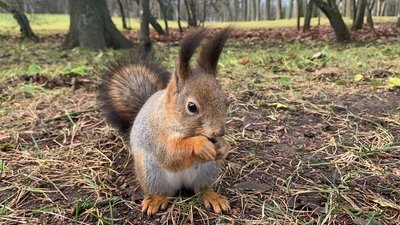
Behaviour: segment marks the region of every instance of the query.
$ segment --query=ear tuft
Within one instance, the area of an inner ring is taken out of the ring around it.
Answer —
[[[190,60],[195,52],[195,51],[200,44],[203,38],[207,35],[207,31],[204,29],[200,29],[198,30],[193,32],[186,36],[181,43],[181,46],[177,64],[177,74],[176,74],[180,79],[184,80],[188,77],[190,70],[189,63],[190,65]]]
[[[198,65],[201,69],[210,74],[215,75],[216,75],[218,62],[221,53],[226,42],[229,37],[229,36],[233,30],[230,26],[228,26],[221,31],[216,34],[216,35],[203,45],[200,54],[198,61]]]

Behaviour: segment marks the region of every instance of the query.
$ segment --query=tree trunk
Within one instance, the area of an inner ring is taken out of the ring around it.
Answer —
[[[367,4],[367,0],[358,0],[357,9],[356,15],[354,21],[353,20],[352,30],[357,30],[362,29],[364,20],[365,11]]]
[[[281,0],[276,0],[276,19],[282,19],[282,14],[281,16],[282,11],[282,7]]]
[[[178,0],[177,5],[177,21],[180,33],[184,32],[183,31],[181,24],[180,17],[180,2],[181,4],[180,0]]]
[[[131,29],[130,15],[129,11],[130,13],[130,5],[128,1],[129,0],[125,0],[126,10],[126,16],[125,16],[128,20],[127,25],[128,29]]]
[[[165,34],[167,35],[169,34],[168,19],[168,10],[170,6],[171,2],[171,0],[158,0],[158,2],[160,7],[161,13],[162,11],[164,21],[165,29]]]
[[[4,9],[6,11],[11,13],[19,25],[21,34],[21,39],[28,39],[38,43],[39,39],[35,34],[31,28],[30,25],[29,21],[27,17],[24,12],[19,10],[18,8],[10,6],[9,4],[3,1],[0,1],[0,8]]]
[[[231,21],[233,21],[233,14],[231,9],[229,0],[224,0],[224,2],[223,2],[228,12],[230,22]]]
[[[271,18],[271,0],[266,0],[265,14],[265,18],[266,20],[270,20]]]
[[[239,0],[234,0],[234,14],[235,12],[234,16],[234,20],[237,21],[239,20],[239,15],[240,11],[239,4]]]
[[[165,35],[165,33],[161,26],[157,21],[152,15],[149,11],[149,22],[151,25],[156,31],[159,35]]]
[[[122,23],[123,29],[128,29],[125,16],[123,5],[122,6],[121,0],[117,0],[118,5],[119,7],[122,20]]]
[[[314,4],[314,0],[309,0],[308,4],[307,5],[305,16],[303,30],[303,32],[309,31],[310,27],[310,25],[313,9]]]
[[[315,3],[322,12],[327,16],[334,31],[336,36],[336,40],[340,42],[350,42],[351,40],[351,36],[342,18],[339,10],[335,2],[335,0],[328,0],[328,2],[326,2],[322,0],[314,0]]]
[[[346,0],[345,5],[345,12],[344,16],[352,18],[352,0]]]
[[[150,14],[149,1],[147,0],[140,0],[140,6],[142,10],[141,20],[140,27],[140,45],[143,46],[151,46],[151,41],[149,32]]]
[[[289,3],[287,13],[286,18],[290,19],[292,18],[293,6],[293,1],[295,0],[289,0]]]
[[[70,49],[76,47],[95,50],[104,49],[107,47],[111,47],[116,49],[123,48],[132,48],[133,44],[120,33],[112,21],[105,0],[92,1],[90,0],[69,0],[70,14],[70,24],[69,31],[63,45],[66,48]]]
[[[256,15],[256,18],[255,18],[258,22],[260,19],[260,0],[255,0]]]
[[[243,3],[243,13],[244,17],[243,15],[243,21],[247,21],[247,11],[248,3],[247,5],[248,0],[243,0],[242,5]]]
[[[300,23],[301,11],[301,7],[302,3],[301,0],[296,0],[296,9],[297,25],[297,30],[300,31]]]
[[[196,9],[196,5],[195,0],[185,0],[185,5],[187,10],[188,18],[188,25],[192,27],[197,27]]]
[[[207,7],[207,1],[205,0],[203,0],[203,14],[201,22],[203,27],[204,25],[204,24],[206,20],[207,14],[206,15]]]
[[[372,0],[372,1],[370,4],[367,0],[367,7],[366,5],[367,15],[367,22],[370,27],[374,29],[374,25],[372,17],[372,11],[374,7],[375,1],[376,0]]]
[[[252,20],[251,5],[251,0],[247,0],[247,21],[251,21]]]
[[[397,17],[397,21],[396,25],[399,29],[400,27],[400,2],[398,2],[398,8]]]
[[[256,16],[257,13],[255,12],[257,11],[256,4],[256,0],[252,0],[251,4],[252,6],[252,12],[251,10],[252,17],[252,21],[255,21],[256,19],[257,14]]]

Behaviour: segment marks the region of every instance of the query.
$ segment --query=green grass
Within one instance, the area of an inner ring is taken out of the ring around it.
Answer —
[[[32,28],[37,34],[46,34],[58,32],[67,32],[69,27],[69,16],[60,14],[33,14],[28,15]],[[210,22],[205,24],[206,27],[224,27],[232,24],[235,27],[244,29],[261,28],[274,28],[295,27],[297,23],[295,19],[285,19],[281,20],[260,21],[240,22]],[[0,34],[8,33],[15,34],[19,32],[18,26],[14,18],[9,14],[0,13]],[[377,23],[382,22],[395,22],[396,17],[374,17],[374,21]],[[129,21],[133,30],[138,30],[140,26],[140,21],[136,18],[131,18]],[[122,29],[122,25],[121,18],[117,17],[112,18],[118,29]],[[169,26],[173,29],[178,27],[177,21],[169,21]],[[325,18],[321,18],[321,24],[328,25],[329,21]],[[318,21],[316,17],[311,20],[312,25],[317,25]],[[350,18],[344,18],[346,24],[351,25],[352,22]],[[163,27],[164,22],[161,20],[157,20]],[[186,22],[182,22],[182,26],[186,26]],[[303,17],[301,20],[301,25],[303,22]]]

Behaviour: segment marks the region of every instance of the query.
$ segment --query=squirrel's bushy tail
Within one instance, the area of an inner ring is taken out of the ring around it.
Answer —
[[[143,48],[137,52],[129,51],[107,65],[105,70],[101,71],[102,82],[99,88],[98,100],[108,122],[120,131],[124,136],[128,136],[134,120],[138,112],[150,96],[156,92],[166,87],[170,77],[170,73],[165,69],[161,65],[154,57],[150,48]]]

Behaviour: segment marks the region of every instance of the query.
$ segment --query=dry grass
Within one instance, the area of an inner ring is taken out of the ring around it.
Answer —
[[[227,139],[232,143],[232,152],[224,162],[220,177],[215,185],[216,189],[228,197],[233,209],[230,214],[218,215],[206,211],[195,196],[190,198],[180,197],[173,198],[169,209],[150,219],[140,213],[140,203],[143,195],[135,179],[131,157],[121,138],[105,122],[95,103],[96,78],[79,85],[57,85],[50,89],[36,81],[32,83],[18,76],[1,82],[0,179],[0,223],[5,224],[357,224],[400,224],[400,116],[399,89],[383,87],[384,79],[377,88],[372,81],[351,82],[354,73],[372,74],[378,66],[395,76],[399,75],[398,55],[394,53],[400,49],[397,43],[381,46],[394,52],[379,51],[385,59],[376,56],[377,62],[351,67],[356,62],[345,46],[334,55],[330,47],[310,46],[312,52],[322,48],[332,56],[327,65],[348,61],[339,69],[347,73],[336,74],[336,79],[315,78],[309,66],[317,70],[328,63],[316,61],[296,67],[290,52],[299,52],[297,60],[303,58],[299,50],[305,46],[289,43],[284,46],[268,47],[267,53],[257,49],[262,43],[247,42],[243,43],[231,43],[221,63],[221,83],[229,94],[230,102]],[[249,57],[249,64],[241,65],[236,62],[242,57]],[[26,84],[40,87],[36,92],[26,91]],[[176,54],[176,47],[160,50],[167,54]],[[349,58],[341,58],[343,52],[350,54]]]

